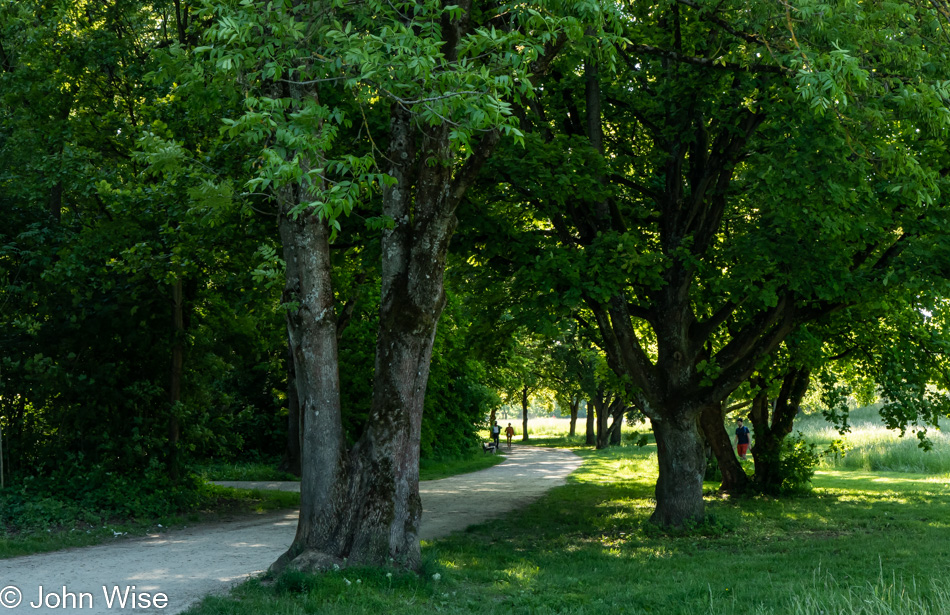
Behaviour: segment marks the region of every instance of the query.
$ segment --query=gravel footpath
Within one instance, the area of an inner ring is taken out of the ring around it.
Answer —
[[[209,593],[224,593],[232,586],[264,571],[291,543],[295,534],[297,511],[266,514],[233,522],[205,524],[138,539],[120,540],[110,544],[0,560],[0,614],[80,612],[94,614],[123,613],[179,613]],[[550,488],[563,484],[566,476],[580,466],[581,459],[567,450],[515,446],[503,463],[478,472],[420,483],[423,506],[421,536],[423,540],[435,539],[518,508],[540,497]],[[299,490],[299,483],[220,482],[227,486],[255,489]],[[167,605],[158,609],[153,601],[160,594],[167,596]],[[19,595],[21,599],[18,606],[10,608]],[[119,606],[125,594],[125,608]]]

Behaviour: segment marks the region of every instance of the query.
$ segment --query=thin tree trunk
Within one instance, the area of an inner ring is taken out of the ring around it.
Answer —
[[[610,415],[610,401],[602,396],[596,405],[596,448],[599,449],[607,448],[609,445],[608,420]]]
[[[522,410],[523,434],[522,440],[525,442],[529,442],[528,425],[528,413],[529,409],[528,404],[528,388],[526,384],[522,390],[521,400]]]
[[[579,396],[572,396],[570,402],[570,422],[569,437],[573,438],[576,434],[576,424],[578,416],[579,406],[581,401]]]
[[[622,426],[624,418],[624,414],[626,409],[626,404],[618,397],[614,402],[610,413],[612,418],[611,425],[609,429],[609,444],[612,446],[622,444]]]
[[[167,472],[172,481],[177,481],[179,477],[180,454],[179,450],[180,428],[178,413],[181,400],[181,390],[184,350],[184,308],[183,285],[181,279],[177,279],[172,286],[173,320],[173,328],[172,357],[170,375],[169,398],[168,447],[166,463]]]
[[[595,415],[595,404],[593,399],[588,399],[586,407],[586,420],[585,445],[590,446],[596,446]]]
[[[61,222],[62,209],[63,203],[64,187],[62,181],[57,181],[52,187],[50,191],[49,206],[50,215],[57,224]]]

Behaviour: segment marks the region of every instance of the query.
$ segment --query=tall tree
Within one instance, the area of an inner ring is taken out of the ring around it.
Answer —
[[[506,98],[530,94],[529,71],[541,71],[548,60],[544,44],[557,41],[545,21],[529,11],[503,11],[494,6],[372,2],[362,5],[279,2],[214,7],[217,26],[206,50],[221,71],[239,70],[249,83],[248,112],[232,122],[233,131],[264,144],[255,189],[274,191],[287,270],[288,328],[303,426],[302,504],[296,539],[275,567],[319,568],[344,562],[418,567],[420,562],[418,468],[422,412],[436,327],[445,303],[442,275],[460,201],[504,131],[516,135]],[[352,446],[343,437],[331,246],[342,227],[343,217],[357,207],[364,207],[376,228],[382,228],[380,302],[371,408],[362,433]],[[385,137],[373,134],[363,157],[352,156],[335,138],[353,119],[381,113],[389,117]],[[375,205],[366,190],[381,185],[382,201]],[[376,156],[384,174],[373,171]]]
[[[705,461],[698,422],[705,409],[718,407],[798,326],[851,306],[920,287],[924,278],[945,280],[947,235],[941,230],[948,213],[939,197],[945,186],[942,136],[947,128],[945,66],[932,60],[943,53],[935,24],[944,18],[929,6],[898,7],[886,3],[852,4],[849,11],[828,13],[819,4],[784,6],[676,1],[668,5],[630,5],[625,8],[626,43],[615,46],[623,69],[610,72],[604,59],[587,52],[563,56],[545,84],[544,96],[525,118],[535,126],[526,151],[496,170],[511,197],[542,210],[557,234],[559,255],[536,261],[558,289],[569,285],[593,314],[608,360],[640,410],[650,418],[658,445],[659,474],[653,520],[664,526],[703,519],[702,483]]]

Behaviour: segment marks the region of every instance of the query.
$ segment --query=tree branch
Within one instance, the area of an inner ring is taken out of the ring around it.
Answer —
[[[671,60],[677,62],[710,69],[756,74],[760,73],[767,74],[777,74],[789,76],[795,75],[795,71],[781,66],[762,64],[752,64],[745,66],[732,62],[719,61],[715,59],[687,55],[674,51],[641,44],[631,44],[626,46],[627,50],[643,53]]]
[[[659,199],[659,194],[642,185],[635,182],[619,174],[612,174],[607,177],[611,181],[632,189],[637,191],[655,201]]]
[[[728,33],[747,42],[762,45],[768,47],[768,43],[764,40],[753,34],[743,32],[731,26],[728,22],[709,13],[703,11],[703,8],[691,0],[673,0],[676,2],[685,6],[692,8],[698,12],[700,19],[715,24]]]

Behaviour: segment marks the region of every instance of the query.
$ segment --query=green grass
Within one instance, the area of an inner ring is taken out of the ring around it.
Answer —
[[[950,436],[938,430],[929,429],[927,435],[933,445],[933,449],[927,452],[918,446],[919,440],[910,429],[902,438],[899,432],[885,429],[875,406],[852,411],[850,419],[851,432],[841,435],[823,419],[821,415],[805,417],[796,421],[795,429],[801,431],[806,439],[817,444],[823,448],[836,439],[842,440],[847,448],[845,455],[838,457],[828,456],[823,459],[822,467],[831,469],[942,474],[950,474]]]
[[[246,461],[229,463],[225,462],[211,462],[195,466],[192,470],[206,481],[295,481],[300,479],[289,472],[280,471],[274,464],[259,462]]]
[[[145,517],[133,519],[110,519],[102,523],[91,524],[79,521],[69,524],[0,533],[0,559],[75,547],[87,546],[157,532],[162,532],[183,526],[202,522],[217,521],[235,516],[253,515],[273,510],[291,509],[299,506],[300,493],[232,489],[209,484],[202,487],[200,506],[193,511],[179,516]]]
[[[655,447],[640,448],[629,446],[602,451],[578,450],[586,462],[565,485],[528,507],[499,520],[424,545],[424,572],[420,576],[372,569],[347,569],[320,576],[288,575],[271,584],[256,580],[237,588],[231,597],[212,597],[190,612],[196,615],[235,613],[409,614],[437,612],[450,614],[598,614],[605,613],[724,614],[834,614],[950,613],[950,580],[950,487],[945,479],[926,475],[819,470],[813,494],[779,499],[762,496],[744,499],[722,498],[708,484],[708,522],[689,531],[666,533],[649,524],[655,476]]]

